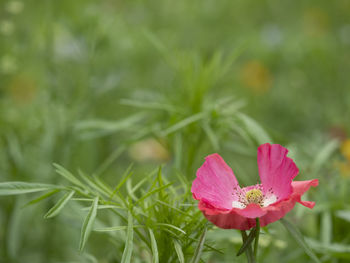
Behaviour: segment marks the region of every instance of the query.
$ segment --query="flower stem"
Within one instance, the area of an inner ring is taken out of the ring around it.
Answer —
[[[248,263],[256,263],[253,252],[250,244],[249,246],[245,251],[245,252],[247,259]],[[247,237],[246,231],[242,230],[241,232],[243,244],[245,242],[248,236]]]
[[[254,255],[255,259],[257,259],[258,253],[258,244],[259,240],[260,228],[260,223],[259,218],[256,218],[256,233],[254,247]]]

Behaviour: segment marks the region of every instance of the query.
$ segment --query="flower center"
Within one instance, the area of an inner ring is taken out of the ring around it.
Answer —
[[[264,197],[262,193],[259,189],[253,189],[246,192],[246,199],[249,205],[251,203],[259,204],[261,206],[263,202]]]

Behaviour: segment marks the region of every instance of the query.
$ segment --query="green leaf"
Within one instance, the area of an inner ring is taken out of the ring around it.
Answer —
[[[128,217],[128,222],[127,233],[126,242],[124,250],[122,257],[121,263],[127,263],[131,262],[131,258],[133,249],[133,218],[131,213],[129,210]]]
[[[100,137],[107,136],[111,134],[131,128],[145,119],[145,113],[138,113],[133,115],[132,115],[120,120],[113,121],[99,120],[87,120],[79,122],[75,127],[75,128],[79,133],[80,138],[84,140],[97,138]]]
[[[37,203],[59,192],[61,190],[56,189],[54,190],[49,192],[44,194],[44,195],[39,196],[39,197],[32,200],[23,206],[24,207],[32,205]]]
[[[168,104],[161,103],[155,102],[146,102],[133,100],[127,99],[121,99],[120,102],[123,105],[130,106],[138,108],[154,110],[162,110],[170,112],[177,112],[177,110],[172,106]]]
[[[317,155],[316,156],[312,165],[313,171],[315,173],[317,173],[319,170],[327,161],[336,150],[339,146],[339,141],[337,140],[332,140],[327,143],[319,150]]]
[[[75,191],[70,191],[72,192],[67,193],[51,208],[44,216],[45,219],[51,218],[59,214],[59,213],[64,207],[71,198],[74,195]]]
[[[77,179],[74,175],[63,167],[58,164],[54,163],[53,165],[56,169],[56,172],[62,176],[67,180],[75,185],[82,187],[83,189],[85,188],[81,181]]]
[[[304,250],[305,252],[314,262],[319,263],[321,262],[309,246],[305,241],[302,235],[299,230],[295,227],[289,222],[285,219],[283,218],[279,220],[292,236]]]
[[[306,238],[307,243],[314,249],[320,253],[325,254],[330,254],[334,257],[339,258],[343,258],[350,259],[350,246],[346,244],[336,243],[332,243],[325,245],[322,243],[316,240],[310,238]]]
[[[110,227],[100,228],[94,229],[94,231],[99,232],[112,232],[117,231],[124,230],[128,228],[128,226],[113,226],[115,227]],[[145,227],[144,225],[133,225],[133,228],[140,228]]]
[[[96,217],[99,198],[100,197],[95,197],[90,209],[86,217],[85,217],[81,231],[81,235],[80,240],[79,249],[81,252],[84,248],[89,236],[91,231],[93,227],[94,222]]]
[[[196,248],[194,255],[192,259],[192,263],[198,263],[200,260],[204,245],[205,241],[205,239],[207,231],[207,227],[206,225],[200,237],[200,239]]]
[[[180,263],[185,263],[184,256],[181,245],[180,244],[177,240],[173,239],[173,241],[175,249],[176,252]]]
[[[131,163],[122,176],[122,178],[118,184],[115,188],[110,197],[110,199],[113,197],[122,186],[130,177],[132,174],[131,170],[133,165]]]
[[[217,136],[211,127],[209,123],[207,123],[207,122],[203,124],[203,129],[205,132],[215,151],[219,149],[220,148],[219,141],[218,137]]]
[[[192,123],[196,122],[204,118],[205,115],[203,113],[199,113],[194,115],[193,115],[180,121],[174,125],[170,127],[164,131],[162,133],[163,136],[166,136],[191,124]]]
[[[328,211],[322,213],[321,222],[321,239],[323,244],[326,245],[331,243],[332,239],[332,220],[331,213]]]
[[[337,217],[341,218],[349,222],[350,222],[350,210],[340,210],[335,213]]]
[[[184,234],[185,234],[187,233],[180,228],[170,224],[162,223],[158,223],[155,225],[159,226],[163,226],[172,228]]]
[[[253,119],[242,113],[238,113],[236,116],[242,121],[247,131],[256,141],[259,145],[267,142],[271,142],[272,141],[270,137],[264,129]]]
[[[245,249],[248,249],[251,244],[256,236],[256,228],[252,229],[254,230],[251,230],[248,236],[244,241],[244,242],[236,255],[237,256],[239,256],[247,250]]]
[[[14,195],[30,193],[60,188],[54,185],[37,183],[17,182],[2,182],[4,183],[0,183],[0,196],[3,195]]]
[[[158,263],[159,261],[158,249],[156,240],[153,232],[152,229],[149,229],[150,239],[151,239],[152,255],[152,263]]]
[[[141,202],[150,196],[154,194],[163,190],[163,189],[167,188],[172,185],[172,183],[168,183],[170,184],[167,184],[161,187],[159,187],[149,192],[142,197],[136,202],[140,203]]]
[[[99,210],[102,209],[120,209],[125,210],[126,208],[124,207],[112,205],[98,205],[97,209]],[[88,210],[91,208],[89,207],[83,207],[82,210]]]

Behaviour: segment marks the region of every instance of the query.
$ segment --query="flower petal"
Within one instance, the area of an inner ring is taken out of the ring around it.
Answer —
[[[236,213],[242,216],[249,218],[254,218],[261,217],[267,213],[268,212],[263,209],[257,204],[251,203],[253,204],[250,204],[246,207],[242,209],[234,209]]]
[[[265,192],[272,190],[273,194],[277,196],[278,200],[282,200],[287,198],[292,192],[292,185],[291,187],[292,180],[298,173],[299,171],[293,160],[287,156],[288,150],[280,145],[276,144],[271,144],[267,143],[262,145],[258,149],[258,153],[257,160],[258,158],[259,175]]]
[[[202,211],[204,216],[211,222],[215,225],[221,228],[227,229],[231,229],[248,230],[254,227],[255,227],[256,223],[255,219],[249,218],[242,216],[236,212],[238,210],[234,209],[230,211],[221,211],[217,209],[213,208],[209,206],[204,202],[200,201],[198,206],[201,211]]]
[[[214,207],[221,209],[231,210],[232,206],[232,202],[235,198],[234,194],[234,188],[240,190],[237,180],[232,170],[218,154],[213,154],[206,157],[206,160],[202,166],[197,170],[197,177],[193,182],[191,191],[195,199],[199,200],[203,200]]]
[[[318,179],[312,179],[314,180],[300,181],[296,181],[292,182],[293,194],[296,200],[296,201],[305,206],[312,209],[314,207],[315,203],[316,202],[307,201],[303,201],[302,202],[301,197],[311,186],[315,187],[318,186]]]
[[[200,201],[198,205],[199,208],[207,219],[220,228],[231,229],[248,230],[255,227],[255,217],[260,217],[260,226],[265,226],[278,220],[285,216],[294,207],[296,202],[298,202],[312,209],[314,202],[305,201],[301,201],[301,196],[312,186],[318,186],[318,179],[307,181],[297,181],[293,182],[293,191],[289,198],[275,203],[267,207],[262,207],[262,208],[255,204],[250,204],[244,209],[233,208],[232,210],[221,210],[214,207],[204,201]]]
[[[313,208],[316,202],[305,201],[301,201],[301,197],[311,186],[316,187],[318,184],[318,179],[306,181],[296,181],[292,182],[292,195],[286,200],[281,201],[271,205],[265,208],[267,211],[266,215],[260,218],[261,227],[276,221],[285,216],[285,214],[292,210],[296,202],[298,202],[305,206],[309,208]]]

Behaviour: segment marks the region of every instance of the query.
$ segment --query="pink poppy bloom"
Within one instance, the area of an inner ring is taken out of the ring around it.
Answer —
[[[311,186],[315,187],[319,184],[317,179],[305,181],[292,181],[299,171],[297,167],[291,158],[287,157],[288,150],[280,145],[267,143],[262,145],[258,148],[257,159],[261,184],[241,188],[232,170],[225,162],[220,155],[216,154],[209,155],[202,166],[197,171],[196,178],[193,183],[191,191],[195,200],[199,200],[198,206],[208,220],[220,228],[247,230],[255,227],[256,223],[255,218],[260,218],[260,225],[264,226],[280,219],[293,208],[296,202],[310,208],[314,207],[315,203],[308,201],[302,201],[301,197]]]

